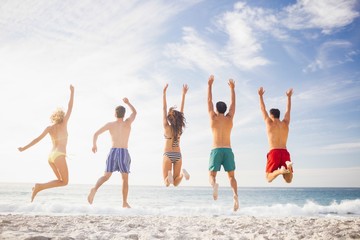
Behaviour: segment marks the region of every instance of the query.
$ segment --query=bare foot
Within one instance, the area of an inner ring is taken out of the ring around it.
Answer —
[[[217,183],[215,183],[213,187],[213,199],[216,200],[217,200],[218,196],[218,190],[219,184]]]
[[[32,189],[31,203],[32,202],[33,202],[34,199],[37,194],[40,190],[39,184],[35,184],[35,185]]]
[[[234,211],[237,211],[239,208],[238,196],[236,195],[234,195],[233,199],[234,197]]]
[[[184,169],[182,169],[183,176],[184,176],[186,180],[189,180],[190,176],[188,172]]]
[[[129,204],[126,202],[124,203],[123,204],[123,208],[131,208]]]
[[[285,164],[286,162],[287,169],[289,172],[289,173],[293,171],[292,169],[292,165],[293,165],[291,161],[286,161]]]
[[[96,190],[93,188],[92,188],[88,196],[88,200],[89,204],[92,204],[94,199],[95,193],[96,195]]]
[[[168,181],[170,184],[174,184],[174,181],[173,176],[171,171],[168,171]]]

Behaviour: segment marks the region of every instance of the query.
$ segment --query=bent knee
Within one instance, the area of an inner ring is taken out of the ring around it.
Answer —
[[[266,176],[266,179],[268,183],[271,183],[273,180],[273,178],[271,177]]]
[[[286,184],[287,183],[291,183],[292,181],[292,179],[285,179]]]
[[[68,179],[64,179],[61,181],[62,185],[63,186],[69,185],[68,184],[69,180]]]

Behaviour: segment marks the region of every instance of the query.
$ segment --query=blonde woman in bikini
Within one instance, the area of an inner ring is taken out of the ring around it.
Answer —
[[[66,160],[66,150],[68,135],[67,128],[67,124],[72,111],[73,106],[74,94],[74,87],[70,84],[70,99],[68,104],[68,108],[66,113],[60,109],[56,110],[51,116],[50,118],[53,124],[45,128],[45,129],[39,136],[23,147],[20,147],[17,149],[21,152],[29,148],[37,143],[41,140],[48,134],[50,135],[53,145],[53,147],[49,155],[48,161],[50,166],[54,172],[57,179],[46,183],[36,183],[32,190],[31,202],[33,201],[38,192],[50,188],[65,186],[68,184],[68,170]]]
[[[170,108],[168,112],[167,108],[166,93],[169,84],[166,84],[163,90],[163,125],[164,129],[165,145],[163,157],[163,176],[165,185],[168,186],[171,184],[178,186],[182,180],[183,176],[187,181],[190,177],[190,176],[185,169],[181,169],[182,165],[182,157],[180,147],[180,137],[182,133],[185,126],[185,120],[183,112],[185,100],[185,96],[188,90],[188,85],[183,85],[182,93],[182,97],[180,111],[178,111],[173,107]]]

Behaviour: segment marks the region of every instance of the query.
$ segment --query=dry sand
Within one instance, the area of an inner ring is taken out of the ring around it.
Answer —
[[[327,239],[360,239],[360,217],[278,217],[274,218],[264,217],[238,216],[215,216],[211,217],[197,216],[186,216],[182,217],[176,216],[40,216],[18,215],[0,215],[0,239],[25,239],[29,240],[58,239],[152,239]]]

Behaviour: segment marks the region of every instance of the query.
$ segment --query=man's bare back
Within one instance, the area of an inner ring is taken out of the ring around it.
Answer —
[[[229,116],[225,116],[222,114],[214,114],[214,115],[210,120],[210,125],[212,130],[213,136],[213,148],[231,148],[230,136],[233,125],[233,118]]]
[[[271,120],[270,118],[266,120],[266,126],[268,139],[269,149],[286,149],[286,145],[288,137],[289,129],[288,125],[285,121],[281,121],[278,119]]]
[[[128,148],[128,142],[130,134],[131,128],[131,122],[126,120],[124,122],[123,119],[117,119],[117,121],[112,122],[108,123],[109,131],[112,141],[112,147],[115,148]]]

